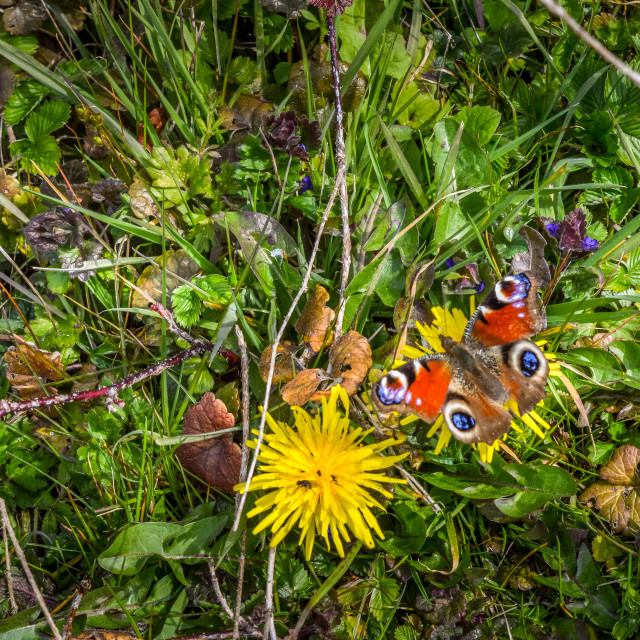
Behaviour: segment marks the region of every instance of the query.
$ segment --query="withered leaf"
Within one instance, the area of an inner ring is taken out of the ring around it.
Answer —
[[[293,406],[301,406],[316,396],[316,391],[320,383],[319,375],[326,374],[322,369],[306,369],[299,373],[289,382],[282,388],[282,397],[284,401]]]
[[[532,271],[544,289],[550,284],[551,276],[549,266],[544,257],[544,248],[547,243],[543,236],[537,231],[527,226],[523,226],[518,233],[526,240],[529,250],[527,253],[517,253],[512,260],[512,268],[515,273],[520,273],[524,271]]]
[[[4,12],[3,18],[4,28],[12,35],[27,35],[39,29],[46,18],[47,14],[45,7],[40,3],[30,0],[22,0],[15,5]]]
[[[137,179],[129,186],[130,206],[134,216],[141,219],[152,218],[158,215],[158,207],[151,194],[143,183]]]
[[[293,355],[296,349],[296,345],[289,341],[281,341],[278,345],[274,371],[273,384],[285,383],[293,379],[296,370]],[[266,382],[268,377],[273,348],[273,345],[269,345],[263,352],[260,359],[259,370],[261,378]]]
[[[330,361],[332,368],[332,375],[342,377],[341,384],[350,396],[355,395],[358,387],[363,381],[372,365],[372,355],[370,345],[366,338],[357,332],[352,330],[340,338],[334,346]],[[330,391],[320,392],[325,396],[329,395]]]
[[[313,291],[295,326],[295,330],[301,335],[303,340],[308,343],[310,347],[315,353],[319,352],[325,342],[325,337],[330,326],[335,317],[335,312],[331,309],[325,306],[329,299],[329,294],[323,286],[317,285]],[[326,344],[330,344],[332,337],[331,332],[326,339]]]
[[[197,264],[181,248],[178,251],[170,250],[166,251],[164,266],[163,262],[163,256],[159,256],[152,264],[146,267],[136,282],[136,286],[147,294],[154,302],[162,302],[163,278],[163,265],[166,272],[164,281],[167,297],[180,285],[194,277],[200,270]],[[134,290],[132,297],[131,306],[145,308],[151,303],[143,294]]]
[[[221,126],[230,131],[242,130],[247,129],[252,130],[258,128],[262,122],[264,116],[272,112],[275,106],[272,103],[264,101],[258,97],[247,95],[240,95],[231,108],[224,104],[219,110],[219,115],[221,119]]]
[[[636,533],[640,525],[640,496],[638,492],[640,485],[640,479],[636,473],[636,468],[640,460],[640,450],[632,445],[623,445],[616,450],[608,463],[603,466],[600,472],[600,478],[611,484],[596,483],[585,490],[581,495],[580,500],[596,507],[604,518],[608,519],[617,533]]]
[[[224,492],[231,493],[234,485],[238,483],[241,463],[241,448],[233,442],[229,432],[215,438],[182,444],[176,449],[176,454],[183,467],[207,484]],[[212,393],[208,392],[203,395],[200,402],[187,408],[183,425],[182,435],[205,434],[232,428],[235,423],[234,416],[228,412],[225,404]]]
[[[640,464],[640,450],[632,445],[624,445],[615,450],[611,458],[602,468],[600,472],[600,477],[607,482],[614,484],[631,484],[640,485],[640,481],[636,474],[636,469],[639,462]]]
[[[24,401],[56,394],[56,389],[45,382],[64,380],[65,376],[61,361],[61,355],[57,352],[50,353],[24,342],[16,347],[10,347],[4,355],[4,359],[6,367],[6,376],[14,391],[18,393]],[[46,415],[54,416],[57,412],[55,408],[51,407],[43,410]]]

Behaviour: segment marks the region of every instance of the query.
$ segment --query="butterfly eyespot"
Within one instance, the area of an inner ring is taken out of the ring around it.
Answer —
[[[520,357],[520,364],[522,373],[526,376],[529,377],[533,376],[540,367],[540,363],[539,359],[536,354],[528,350],[524,350]]]
[[[515,303],[526,299],[531,286],[529,279],[523,274],[516,274],[518,275],[505,277],[496,288],[495,292],[497,297],[501,302],[510,303]]]
[[[451,415],[451,420],[454,426],[458,429],[462,431],[468,431],[474,428],[475,424],[475,420],[470,414],[461,412],[456,412]]]
[[[376,395],[382,404],[387,405],[399,404],[404,398],[408,386],[406,377],[404,375],[392,372],[383,377],[375,390]]]

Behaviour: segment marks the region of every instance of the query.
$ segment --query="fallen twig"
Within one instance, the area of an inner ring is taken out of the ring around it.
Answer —
[[[62,640],[62,637],[47,607],[41,592],[32,573],[25,555],[21,547],[11,524],[4,499],[0,498],[0,516],[4,529],[8,534],[12,542],[17,556],[22,566],[25,576],[48,623],[52,633],[56,640]]]

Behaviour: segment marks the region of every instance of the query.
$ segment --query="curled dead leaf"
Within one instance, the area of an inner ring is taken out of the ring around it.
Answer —
[[[326,344],[330,344],[332,339],[332,331],[327,335],[330,326],[335,317],[335,312],[331,309],[325,306],[329,299],[329,294],[323,286],[317,285],[313,291],[298,320],[295,326],[295,330],[301,335],[303,340],[308,343],[314,353],[319,352],[325,342],[326,335]]]
[[[332,374],[330,375],[322,369],[307,369],[300,372],[282,388],[282,397],[288,404],[298,406],[303,404],[310,400],[318,402],[324,397],[329,397],[332,385],[340,384],[346,391],[349,396],[355,395],[358,387],[363,381],[372,365],[372,356],[370,346],[365,337],[355,331],[351,331],[339,339],[334,346],[330,361]],[[317,389],[324,380],[329,382],[325,389]]]
[[[183,467],[207,484],[224,492],[231,493],[235,484],[239,481],[241,458],[241,448],[233,442],[229,432],[215,438],[182,444],[176,449],[176,454]],[[213,393],[209,392],[203,395],[200,402],[187,408],[184,420],[182,435],[206,434],[232,428],[236,420],[221,400],[217,399]]]
[[[281,341],[278,345],[274,371],[273,384],[285,383],[293,379],[296,371],[295,364],[293,357],[296,347],[291,341]],[[259,365],[259,370],[262,380],[266,382],[268,377],[273,348],[273,345],[269,345],[262,353]]]
[[[342,379],[340,383],[350,396],[355,395],[358,387],[363,381],[372,365],[372,355],[370,345],[366,338],[357,332],[352,330],[340,338],[334,346],[330,361],[333,375]],[[322,396],[329,396],[330,390],[322,392]]]
[[[284,401],[293,406],[301,406],[316,396],[316,392],[321,380],[319,376],[326,373],[321,369],[306,369],[298,374],[282,388],[282,397]]]
[[[608,483],[595,483],[585,490],[580,497],[581,501],[597,508],[602,516],[610,521],[616,533],[628,533],[635,534],[640,527],[640,479],[636,473],[637,466],[640,461],[640,449],[631,445],[623,445],[616,450],[607,464],[603,466],[600,472],[600,478]]]

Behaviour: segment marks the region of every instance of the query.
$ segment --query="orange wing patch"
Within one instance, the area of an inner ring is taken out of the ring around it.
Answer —
[[[495,310],[483,308],[483,313],[486,324],[480,317],[473,327],[472,337],[480,341],[484,347],[488,347],[501,345],[532,336],[537,332],[536,321],[526,303],[519,309],[515,303]]]
[[[451,364],[445,360],[436,360],[427,362],[416,361],[416,378],[408,388],[404,401],[408,409],[427,422],[433,422],[440,412],[451,381]]]

